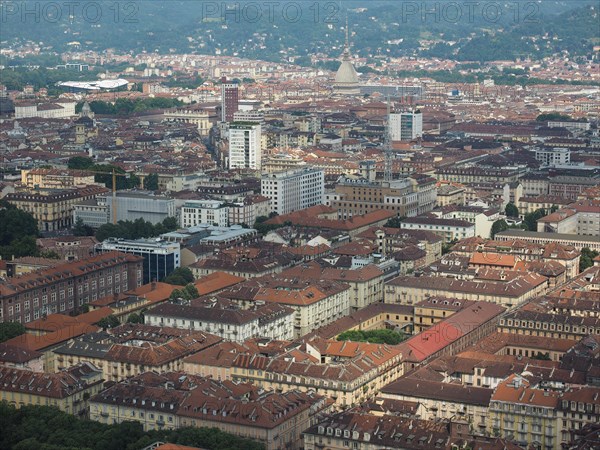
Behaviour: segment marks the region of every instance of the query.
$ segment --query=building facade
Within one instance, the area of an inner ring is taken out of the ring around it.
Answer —
[[[323,203],[324,189],[324,171],[312,168],[304,168],[302,169],[265,174],[261,177],[261,195],[270,198],[270,210],[280,215],[303,209]]]
[[[389,114],[389,128],[390,136],[392,141],[408,141],[416,139],[422,136],[423,130],[423,126],[422,113],[418,110],[416,111],[394,112]]]
[[[104,254],[64,264],[51,268],[12,278],[0,283],[0,322],[13,321],[25,323],[38,319],[46,314],[57,313],[67,314],[75,311],[90,302],[106,296],[134,289],[142,284],[142,258],[132,255],[111,251]]]
[[[187,202],[182,206],[180,214],[180,223],[183,228],[194,227],[201,224],[208,224],[220,227],[229,227],[229,207],[222,202],[217,200],[192,200]]]
[[[234,117],[234,113],[238,111],[239,107],[239,91],[238,84],[234,83],[226,83],[224,82],[221,86],[221,122],[229,122],[233,121]]]
[[[148,239],[130,240],[109,238],[96,247],[96,251],[101,252],[111,252],[115,251],[122,252],[143,257],[143,285],[154,281],[160,281],[180,266],[181,257],[180,252],[180,244],[173,242],[167,242],[160,239]]]
[[[8,202],[25,211],[31,213],[38,223],[38,228],[42,231],[56,231],[71,227],[74,223],[74,211],[76,204],[90,200],[94,200],[97,196],[108,192],[107,188],[99,186],[86,186],[86,187],[75,189],[52,190],[41,192],[17,192],[7,194],[5,198]]]
[[[261,145],[261,125],[254,122],[232,122],[229,126],[229,152],[228,165],[229,169],[248,169],[261,170],[261,160],[262,156]]]

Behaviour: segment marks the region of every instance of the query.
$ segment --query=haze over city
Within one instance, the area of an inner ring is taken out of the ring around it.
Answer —
[[[599,0],[477,1],[90,1],[1,1],[0,6],[0,423],[0,448],[20,450],[258,450],[435,449],[458,450],[588,450],[600,448],[600,41]]]

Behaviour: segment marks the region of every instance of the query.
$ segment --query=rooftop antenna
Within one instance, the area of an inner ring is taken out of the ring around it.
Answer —
[[[390,116],[390,99],[388,95],[387,100],[387,120],[384,132],[384,148],[383,146],[384,154],[384,181],[391,182],[393,178],[392,169],[392,162],[393,156],[391,135]]]

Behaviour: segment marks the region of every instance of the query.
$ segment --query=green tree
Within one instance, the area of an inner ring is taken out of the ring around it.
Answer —
[[[496,221],[495,221],[491,229],[491,238],[493,239],[497,233],[507,230],[509,227],[505,220],[501,219]]]
[[[529,231],[537,231],[537,221],[543,217],[547,215],[544,209],[539,209],[533,212],[525,214],[524,219],[524,223]]]
[[[566,115],[556,112],[552,112],[550,113],[544,113],[537,116],[536,121],[540,122],[557,121],[571,121],[572,119],[570,116]]]
[[[128,316],[127,321],[127,323],[136,323],[143,324],[145,319],[144,315],[141,311],[138,315],[138,313],[132,313]]]
[[[82,170],[89,169],[93,169],[94,163],[92,159],[88,157],[80,156],[76,156],[69,159],[67,164],[69,169]]]
[[[120,325],[120,323],[117,317],[113,315],[109,315],[98,322],[97,325],[103,329],[114,328]]]
[[[136,239],[154,237],[167,232],[177,229],[177,222],[175,218],[171,217],[167,217],[160,223],[155,225],[140,218],[133,221],[120,221],[116,224],[108,223],[101,226],[96,232],[96,237],[99,241],[103,241],[108,238]]]
[[[194,281],[194,276],[192,272],[189,268],[185,267],[178,267],[166,277],[162,281],[169,284],[176,285],[185,286]]]
[[[0,449],[41,450],[140,450],[155,442],[159,441],[214,450],[230,450],[234,449],[255,450],[264,450],[264,445],[250,440],[225,433],[216,428],[185,427],[174,430],[152,430],[144,433],[142,424],[136,421],[127,421],[117,424],[107,424],[81,419],[63,412],[54,407],[44,406],[24,406],[18,409],[6,402],[0,402]]]
[[[0,343],[8,340],[23,334],[26,332],[24,325],[18,322],[0,322]]]
[[[581,253],[579,267],[581,273],[588,268],[594,265],[594,260],[599,254],[599,252],[586,247],[581,250]]]
[[[144,178],[144,188],[153,191],[157,191],[159,188],[158,180],[159,182],[158,174],[154,173],[153,173]]]
[[[406,339],[408,335],[388,329],[382,329],[380,330],[370,330],[366,331],[360,330],[352,330],[341,333],[337,338],[338,341],[345,341],[364,342],[393,345],[397,345]]]
[[[3,259],[11,259],[12,257],[33,256],[38,255],[38,249],[36,243],[36,238],[38,234],[37,222],[30,213],[23,211],[4,201],[0,201],[0,257]]]
[[[394,218],[390,218],[385,225],[386,227],[395,228],[401,228],[401,225],[402,221],[406,218],[402,217],[392,217]]]
[[[505,212],[506,216],[511,217],[519,217],[519,211],[515,204],[511,202],[507,203],[507,204],[505,208]]]
[[[78,217],[73,228],[73,234],[76,236],[92,236],[94,235],[94,231],[92,227],[88,225],[85,225],[82,218]]]
[[[199,294],[195,286],[191,283],[180,289],[176,289],[171,293],[170,298],[172,300],[176,300],[180,299],[188,301],[199,297]]]

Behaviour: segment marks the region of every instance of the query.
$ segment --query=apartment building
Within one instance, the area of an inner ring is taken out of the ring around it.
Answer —
[[[600,200],[582,199],[563,207],[555,212],[543,217],[538,220],[538,232],[545,232],[567,234],[574,234],[582,236],[600,236]]]
[[[261,146],[261,125],[254,122],[233,122],[229,124],[229,143],[228,166],[229,170],[236,169],[248,169],[261,170],[262,155]]]
[[[329,204],[338,211],[338,216],[343,219],[365,214],[379,210],[385,210],[391,212],[400,217],[413,217],[431,211],[436,205],[437,189],[435,179],[422,175],[412,175],[412,176],[389,182],[376,182],[361,177],[347,176],[340,179],[336,184],[334,193],[330,194]]]
[[[544,312],[531,311],[524,309],[520,309],[507,315],[500,320],[498,330],[507,333],[512,333],[522,335],[540,336],[553,338],[577,340],[589,334],[600,334],[600,318],[565,314],[555,314]]]
[[[92,420],[109,424],[133,420],[141,423],[145,431],[177,429],[181,427],[200,427],[217,428],[224,432],[263,443],[268,450],[288,449],[295,450],[302,448],[302,431],[316,422],[317,415],[328,411],[330,403],[323,397],[313,393],[305,393],[295,390],[282,393],[267,391],[247,383],[235,383],[231,381],[218,381],[181,372],[172,372],[159,375],[147,372],[131,379],[114,385],[90,399],[90,415]]]
[[[481,433],[486,431],[488,424],[488,409],[493,393],[492,389],[420,379],[416,373],[415,376],[402,378],[385,386],[380,394],[383,398],[408,402],[417,402],[423,406],[424,414],[423,419],[433,421],[441,419],[448,419],[463,420],[474,425],[474,429]]]
[[[88,399],[102,390],[103,384],[102,371],[89,362],[84,362],[57,373],[44,373],[27,370],[0,366],[0,401],[4,401],[18,408],[31,405],[54,406],[64,412],[75,415],[87,415],[89,406]]]
[[[389,114],[389,130],[391,141],[408,141],[416,139],[422,136],[423,130],[423,114],[417,110],[415,111],[411,111],[393,112]]]
[[[166,326],[184,329],[196,330],[214,334],[230,341],[243,342],[248,339],[256,337],[268,338],[275,340],[285,340],[294,338],[294,310],[289,307],[274,303],[257,306],[252,309],[236,309],[215,300],[202,305],[193,302],[193,305],[189,306],[167,303],[158,306],[145,312],[145,322],[150,325],[159,326]]]
[[[55,169],[32,169],[30,170],[21,170],[21,184],[30,189],[60,189],[71,188],[77,186],[86,186],[95,184],[95,178],[94,174],[83,170]]]
[[[220,293],[219,296],[233,301],[243,308],[254,306],[257,302],[276,303],[290,307],[295,310],[294,321],[294,337],[299,337],[350,313],[350,298],[351,288],[350,284],[329,280],[303,280],[283,278],[279,275],[270,275],[253,279],[235,286]]]
[[[465,205],[465,189],[463,186],[451,184],[443,184],[438,186],[437,195],[437,205],[441,207],[452,205]]]
[[[87,201],[93,201],[97,196],[107,193],[109,190],[102,186],[86,186],[79,188],[49,190],[37,192],[18,192],[10,193],[5,196],[5,200],[14,205],[18,208],[33,215],[38,224],[38,228],[42,231],[56,231],[72,227],[74,223],[73,217],[75,206],[79,203]]]
[[[545,294],[548,290],[548,278],[534,273],[528,273],[514,272],[501,274],[498,271],[499,278],[495,280],[491,277],[486,279],[478,278],[467,280],[434,276],[408,277],[404,276],[396,278],[385,284],[385,302],[412,305],[427,299],[428,297],[435,296],[447,297],[468,300],[489,302],[508,307],[518,306],[526,300]]]
[[[558,408],[560,401],[560,393],[554,390],[538,388],[526,378],[517,374],[513,374],[497,386],[491,398],[489,406],[489,421],[492,431],[517,442],[520,446],[533,444],[544,450],[552,450],[559,447],[557,426]]]
[[[216,344],[223,339],[217,336],[197,331],[137,324],[125,324],[118,327],[99,332],[87,334],[53,350],[53,367],[56,372],[86,361],[90,362],[102,370],[104,380],[117,382],[132,376],[136,376],[147,371],[153,371],[160,373],[182,370],[184,358]]]
[[[54,267],[11,278],[0,282],[0,322],[11,321],[26,323],[38,319],[44,315],[54,313],[68,314],[97,299],[136,288],[142,284],[142,258],[118,252],[109,252],[104,254],[68,263],[61,264]]]
[[[442,219],[449,219],[466,221],[474,224],[474,235],[486,238],[491,237],[491,230],[494,222],[500,219],[500,213],[498,209],[473,206],[448,206],[432,213]]]
[[[350,304],[350,312],[354,312],[374,303],[378,303],[383,301],[383,292],[385,273],[375,265],[371,264],[360,268],[350,270],[334,268],[322,268],[318,263],[311,263],[300,266],[296,266],[285,270],[279,275],[284,278],[310,281],[311,280],[331,280],[347,284],[351,287]]]
[[[432,232],[443,238],[446,243],[475,236],[475,224],[465,220],[428,217],[414,217],[403,220],[400,225],[401,229],[412,230],[420,230]]]
[[[266,217],[271,213],[270,203],[270,199],[261,195],[250,195],[238,198],[238,199],[229,205],[229,223],[233,225],[237,224],[242,225],[253,226],[255,223],[258,217]]]
[[[450,166],[439,168],[435,172],[435,177],[440,181],[445,181],[459,183],[485,183],[492,182],[511,183],[517,181],[523,173],[522,169],[515,168],[505,169],[497,169],[477,166],[463,167],[455,167]]]
[[[500,241],[508,241],[519,240],[536,244],[544,245],[554,243],[566,246],[571,246],[580,250],[587,247],[593,250],[600,251],[600,241],[594,236],[581,236],[573,234],[569,234],[549,232],[540,232],[520,230],[506,230],[495,235],[495,240]]]
[[[280,215],[322,204],[324,196],[324,171],[310,167],[286,171],[263,174],[261,180],[261,195],[270,199],[270,205],[271,211]]]
[[[300,347],[295,346],[288,348],[284,345],[270,345],[265,348],[252,346],[236,347],[226,343],[213,351],[209,351],[210,357],[206,357],[204,352],[188,358],[185,363],[186,372],[203,376],[218,373],[235,381],[249,382],[266,390],[276,390],[282,392],[297,390],[304,392],[315,391],[319,394],[333,399],[336,407],[343,408],[356,405],[377,394],[384,385],[395,380],[403,374],[402,351],[396,346],[389,345],[327,340],[317,337],[312,337],[303,341]],[[268,351],[269,357],[262,355]]]

